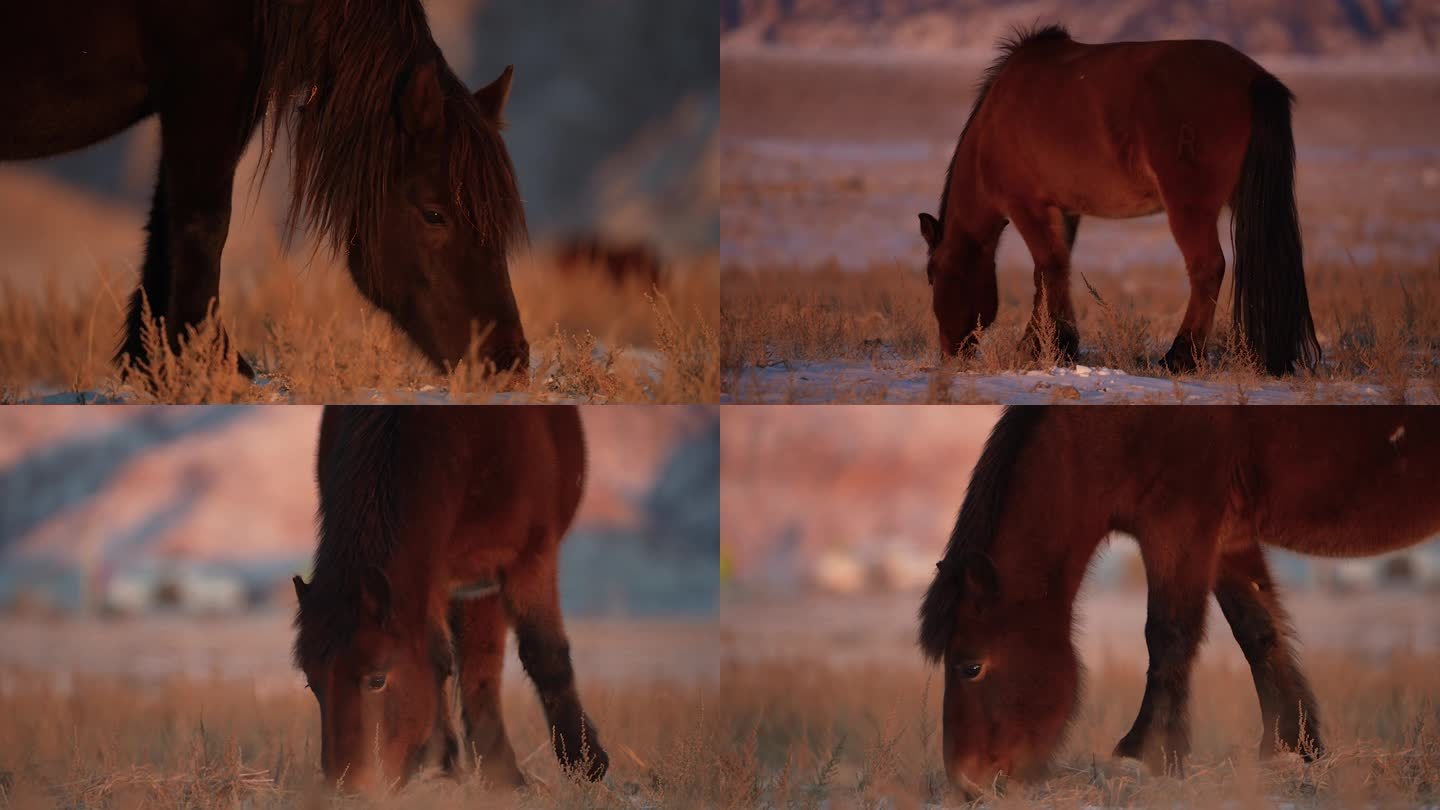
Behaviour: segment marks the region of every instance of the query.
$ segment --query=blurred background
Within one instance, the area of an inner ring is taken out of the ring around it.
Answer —
[[[532,235],[538,245],[579,232],[653,244],[667,261],[713,252],[718,244],[718,156],[713,139],[719,116],[716,51],[717,25],[712,5],[690,0],[424,0],[433,33],[451,66],[473,88],[489,82],[511,63],[517,70],[506,112],[506,143],[515,163]],[[159,126],[152,120],[100,145],[57,158],[0,166],[0,242],[6,249],[0,276],[37,287],[57,277],[70,284],[92,279],[96,265],[138,266],[143,224],[154,186]],[[252,198],[248,181],[256,161],[253,145],[237,176],[237,202],[225,264],[244,271],[277,250],[277,224],[285,214],[287,178],[283,145],[261,193]]]
[[[1002,410],[991,406],[755,406],[727,408],[721,445],[722,570],[724,623],[734,643],[726,651],[743,656],[794,655],[817,648],[832,658],[863,660],[893,656],[915,661],[915,613],[943,550],[985,439]],[[1310,647],[1336,646],[1382,654],[1407,645],[1440,650],[1440,541],[1382,556],[1350,560],[1319,559],[1266,549],[1274,571],[1284,588],[1302,640]],[[1145,578],[1137,547],[1130,537],[1113,533],[1092,565],[1080,602],[1082,647],[1091,653],[1144,654]],[[1238,657],[1217,609],[1212,609],[1210,645]]]
[[[141,677],[212,672],[293,681],[288,659],[294,601],[291,574],[308,574],[315,538],[314,456],[321,409],[308,407],[142,407],[99,410],[74,407],[15,407],[0,411],[0,673],[9,665],[59,672],[113,671]],[[601,672],[643,667],[647,674],[699,674],[715,660],[709,628],[717,611],[719,416],[714,407],[583,407],[589,452],[589,480],[576,524],[562,545],[561,590],[566,618],[574,621],[577,656]],[[601,637],[630,646],[626,656],[589,646]]]

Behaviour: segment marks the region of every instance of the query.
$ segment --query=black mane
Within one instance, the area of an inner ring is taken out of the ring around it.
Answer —
[[[995,535],[1016,460],[1045,412],[1044,406],[1009,407],[993,428],[973,472],[958,516],[935,576],[925,595],[919,613],[920,626],[919,643],[925,655],[933,660],[941,658],[953,634],[955,620],[963,594],[964,575],[953,564],[968,552],[988,552]]]
[[[335,474],[320,477],[319,542],[314,557],[312,580],[296,614],[295,662],[303,669],[320,662],[338,647],[348,642],[355,632],[364,575],[373,567],[385,570],[398,543],[396,510],[393,496],[394,482],[403,478],[396,470],[396,422],[403,408],[377,406],[343,409],[338,417],[349,421],[342,432],[347,440],[329,449],[331,458],[320,463]]]

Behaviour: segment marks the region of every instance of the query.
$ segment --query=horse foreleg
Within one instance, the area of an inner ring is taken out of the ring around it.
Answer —
[[[1184,257],[1190,282],[1190,297],[1180,329],[1161,363],[1168,369],[1175,372],[1193,371],[1204,353],[1225,271],[1225,260],[1216,229],[1218,208],[1178,206],[1166,209],[1171,231]]]
[[[451,601],[451,619],[460,661],[458,678],[466,740],[471,753],[479,757],[479,767],[486,781],[496,786],[517,787],[526,785],[505,730],[500,701],[500,692],[508,627],[504,607],[498,593],[471,599],[456,599]]]
[[[226,112],[197,106],[162,112],[162,168],[156,200],[163,201],[163,230],[156,229],[159,204],[152,213],[150,241],[147,247],[147,264],[158,256],[169,261],[168,291],[144,288],[156,317],[165,317],[166,336],[172,351],[179,351],[188,331],[200,327],[218,304],[221,258],[228,235],[234,175],[244,144],[244,139],[216,138],[214,119]],[[242,374],[253,376],[251,366],[240,356],[237,367]],[[218,338],[227,350],[231,344],[222,329]],[[127,346],[139,343],[139,335],[127,335]],[[163,310],[155,307],[158,300],[167,304]],[[148,275],[142,284],[152,280]]]
[[[558,543],[553,535],[537,538],[533,550],[505,572],[501,591],[517,635],[519,659],[537,689],[550,729],[555,753],[562,765],[579,769],[588,779],[597,780],[608,770],[609,758],[601,745],[595,728],[583,710],[579,699],[560,607],[558,588]]]
[[[1179,533],[1166,533],[1172,544],[1151,551],[1142,543],[1148,586],[1147,615],[1145,635],[1149,658],[1144,696],[1133,727],[1116,746],[1115,755],[1140,759],[1156,773],[1181,772],[1190,751],[1188,707],[1190,676],[1194,658],[1204,634],[1207,603],[1214,576],[1216,549],[1212,531],[1210,541],[1188,545],[1172,543]]]
[[[1251,668],[1261,709],[1263,729],[1259,750],[1262,759],[1274,754],[1277,745],[1299,752],[1309,761],[1321,751],[1315,698],[1298,664],[1289,636],[1288,619],[1275,589],[1262,549],[1253,543],[1239,551],[1226,553],[1221,557],[1214,593],[1231,629]]]
[[[1069,283],[1070,245],[1074,237],[1070,218],[1065,217],[1059,209],[1049,208],[1034,212],[1017,212],[1011,215],[1011,221],[1024,240],[1034,260],[1036,294],[1032,310],[1032,317],[1023,339],[1038,356],[1046,347],[1040,345],[1040,323],[1046,318],[1053,324],[1055,345],[1063,360],[1071,361],[1078,355],[1079,337]]]

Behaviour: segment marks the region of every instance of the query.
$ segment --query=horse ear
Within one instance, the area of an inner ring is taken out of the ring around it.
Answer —
[[[502,121],[503,110],[508,98],[514,71],[513,65],[508,65],[498,78],[475,92],[474,97],[481,109],[483,114],[491,121],[499,125]]]
[[[295,575],[292,580],[298,602],[303,602],[306,594],[310,586],[306,583],[301,576]]]
[[[964,591],[968,597],[972,595],[982,604],[994,599],[999,590],[999,577],[992,560],[983,552],[968,552],[962,560],[961,569],[964,585]]]
[[[391,613],[391,595],[389,582],[387,577],[381,569],[372,566],[367,572],[362,588],[362,607],[382,626],[388,623]]]
[[[932,251],[938,243],[940,231],[939,224],[935,217],[927,213],[923,212],[919,214],[920,231],[928,246]]]
[[[423,62],[415,68],[407,82],[401,107],[402,127],[411,135],[438,130],[444,127],[444,94],[438,77],[436,61]]]

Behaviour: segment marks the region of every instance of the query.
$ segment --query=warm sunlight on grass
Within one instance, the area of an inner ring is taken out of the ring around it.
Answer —
[[[618,288],[603,277],[558,273],[540,252],[512,264],[512,278],[535,365],[529,384],[516,386],[507,378],[488,378],[464,366],[448,376],[434,372],[383,315],[362,299],[344,272],[321,258],[306,266],[277,258],[226,284],[220,314],[238,349],[264,375],[265,384],[251,385],[231,373],[212,330],[202,330],[191,343],[194,349],[156,363],[156,374],[123,382],[111,359],[133,281],[129,273],[102,265],[90,282],[65,289],[53,282],[31,292],[0,279],[0,400],[20,401],[41,393],[88,392],[142,402],[344,402],[487,399],[504,388],[529,401],[646,402],[714,402],[719,388],[718,279],[713,255],[671,263],[663,288],[650,291],[632,283]]]

